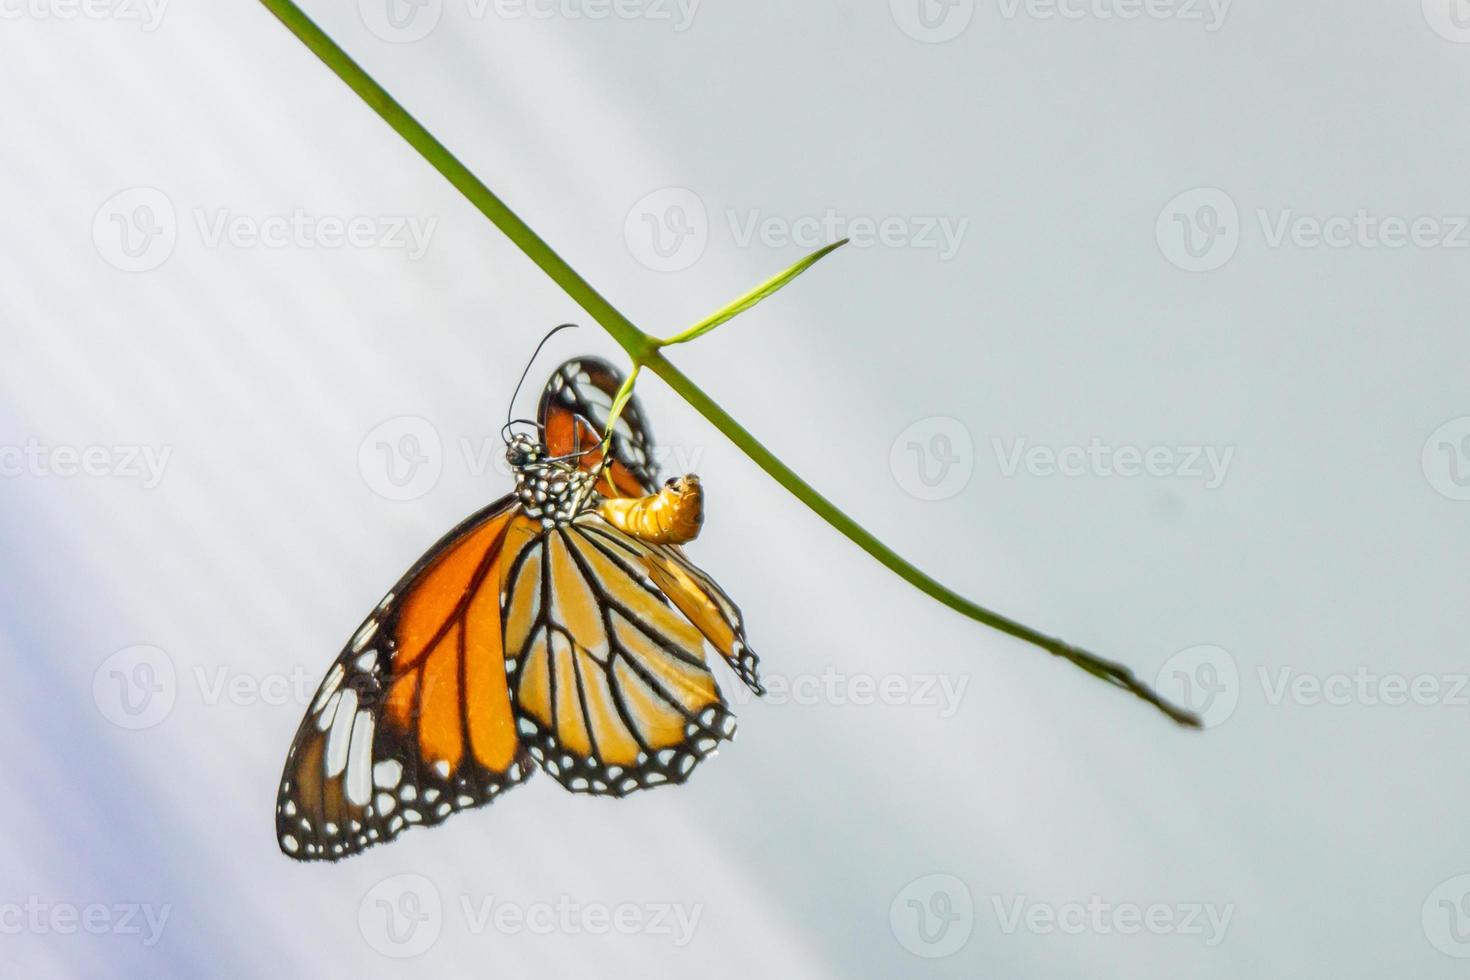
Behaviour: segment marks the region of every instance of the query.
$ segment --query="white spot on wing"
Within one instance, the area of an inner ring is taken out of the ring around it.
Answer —
[[[317,719],[316,726],[319,731],[326,731],[332,724],[342,694],[338,691],[330,697]]]
[[[345,675],[345,670],[341,662],[334,664],[325,679],[318,695],[311,709],[313,713],[320,712],[327,701],[336,691]]]
[[[360,652],[377,631],[379,624],[375,617],[363,624],[353,639],[351,647],[353,653]]]
[[[396,787],[402,776],[402,765],[397,759],[388,759],[375,764],[373,771],[373,780],[376,786],[390,789]]]
[[[327,740],[325,758],[325,771],[328,778],[335,778],[345,770],[348,754],[351,729],[356,713],[358,699],[355,691],[350,688],[342,692]]]
[[[353,723],[346,774],[345,788],[347,799],[356,806],[365,806],[371,797],[372,789],[372,751],[374,720],[370,711],[359,710]]]

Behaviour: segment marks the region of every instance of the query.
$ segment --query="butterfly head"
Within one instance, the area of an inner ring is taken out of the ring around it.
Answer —
[[[513,471],[518,473],[540,461],[544,455],[542,448],[537,442],[524,433],[514,433],[507,442],[506,453],[506,458]]]

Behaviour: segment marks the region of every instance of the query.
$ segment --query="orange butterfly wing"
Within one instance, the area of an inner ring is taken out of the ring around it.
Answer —
[[[500,593],[510,528],[519,511],[509,495],[463,522],[423,556],[355,633],[329,671],[301,725],[288,757],[278,796],[276,837],[285,854],[303,860],[335,860],[392,838],[412,824],[434,825],[456,811],[485,804],[529,775],[531,767],[516,731],[506,680]]]

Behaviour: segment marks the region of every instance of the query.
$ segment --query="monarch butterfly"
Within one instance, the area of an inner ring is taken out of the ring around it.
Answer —
[[[520,431],[506,441],[516,489],[456,526],[419,559],[354,633],[320,685],[289,750],[277,798],[276,837],[283,853],[298,860],[337,860],[393,838],[410,826],[438,824],[455,812],[487,804],[540,767],[572,792],[616,796],[667,783],[682,783],[737,727],[705,658],[706,641],[756,694],[763,693],[738,607],[679,547],[699,532],[703,493],[696,476],[657,483],[651,434],[637,399],[629,399],[605,441],[604,431],[623,378],[610,364],[586,356],[562,363],[542,390],[534,439]]]

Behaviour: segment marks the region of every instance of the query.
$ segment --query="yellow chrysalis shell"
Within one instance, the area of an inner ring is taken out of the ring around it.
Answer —
[[[690,474],[668,481],[658,493],[640,498],[609,498],[602,501],[597,512],[612,525],[641,540],[657,544],[682,544],[695,538],[701,529],[703,497],[701,483],[696,475]]]

